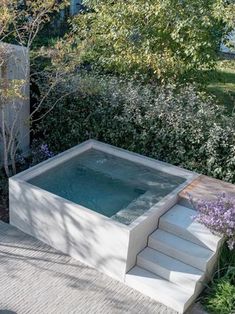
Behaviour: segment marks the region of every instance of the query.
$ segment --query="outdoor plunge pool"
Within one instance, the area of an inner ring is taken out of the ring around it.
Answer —
[[[25,232],[47,243],[53,247],[124,282],[125,273],[135,265],[136,255],[146,246],[148,236],[158,227],[158,218],[177,202],[178,193],[195,178],[195,174],[191,172],[180,168],[93,140],[89,140],[75,147],[15,176],[10,179],[10,223]]]

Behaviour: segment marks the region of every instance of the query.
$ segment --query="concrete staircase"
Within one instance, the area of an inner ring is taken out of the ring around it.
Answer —
[[[186,310],[201,292],[203,288],[203,283],[211,273],[216,259],[219,246],[221,242],[221,238],[214,235],[206,228],[192,219],[196,212],[190,208],[177,204],[160,218],[159,227],[149,237],[147,247],[137,255],[137,259],[136,266],[129,271],[126,275],[125,281],[129,286],[170,307],[180,313],[186,312]]]

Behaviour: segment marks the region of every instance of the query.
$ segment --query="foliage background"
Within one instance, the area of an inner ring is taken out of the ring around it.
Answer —
[[[119,78],[91,73],[84,73],[76,77],[70,84],[61,85],[55,93],[54,97],[66,92],[67,88],[71,88],[71,84],[76,84],[78,88],[77,93],[69,96],[59,103],[54,110],[41,121],[37,129],[37,135],[43,138],[53,152],[62,151],[88,138],[93,138],[168,162],[231,182],[235,182],[235,131],[234,116],[224,116],[224,109],[218,105],[213,97],[199,91],[192,85],[180,86],[171,85],[154,87],[150,84],[144,85],[133,80],[129,81]],[[43,110],[47,110],[48,103]]]
[[[117,1],[107,0],[85,0],[89,9],[85,14],[79,15],[73,21],[74,39],[73,43],[77,50],[77,63],[84,67],[89,67],[110,74],[121,75],[150,82],[151,81],[165,82],[171,80],[202,80],[202,74],[199,70],[210,69],[214,67],[222,36],[226,34],[232,27],[233,22],[232,13],[234,9],[233,5],[228,6],[223,0],[187,0],[183,1],[175,0],[121,0]]]

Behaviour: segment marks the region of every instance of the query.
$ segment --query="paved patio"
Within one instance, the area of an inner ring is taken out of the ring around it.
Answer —
[[[176,312],[159,303],[158,303],[117,281],[87,266],[56,250],[11,226],[0,221],[0,314],[63,314],[94,314],[116,314],[120,313],[143,314],[153,313],[162,314],[176,314]],[[235,189],[234,185],[217,180],[205,176],[201,176],[179,194],[182,199],[188,200],[188,194],[191,194],[195,199],[212,198],[223,191],[235,196]],[[198,303],[197,305],[187,311],[187,314],[206,314],[202,309]]]
[[[0,314],[50,314],[57,313],[70,314],[74,313],[85,314],[105,314],[128,313],[135,314],[139,313],[175,314],[176,312],[146,297],[132,289],[61,253],[7,224],[0,222]]]

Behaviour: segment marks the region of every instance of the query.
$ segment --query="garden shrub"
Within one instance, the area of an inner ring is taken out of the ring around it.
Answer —
[[[177,165],[235,183],[235,130],[234,117],[227,118],[223,116],[223,109],[217,105],[214,98],[196,90],[195,86],[189,85],[178,87],[173,85],[155,87],[151,85],[143,85],[139,83],[109,76],[102,76],[84,72],[71,82],[68,81],[57,89],[42,109],[44,111],[48,110],[51,103],[68,89],[71,84],[76,84],[78,92],[65,98],[38,124],[36,137],[41,137],[54,153],[62,151],[89,138],[93,138]]]

